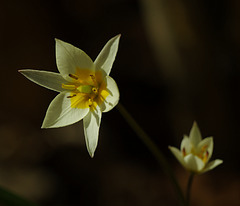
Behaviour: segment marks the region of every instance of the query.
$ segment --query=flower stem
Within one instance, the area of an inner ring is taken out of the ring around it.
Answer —
[[[187,186],[186,195],[186,205],[189,206],[190,206],[190,194],[192,183],[193,183],[194,173],[191,173],[189,177]]]
[[[118,103],[117,108],[129,125],[134,131],[141,140],[150,151],[155,157],[158,161],[166,175],[169,177],[174,187],[179,199],[181,205],[185,205],[185,199],[181,189],[170,166],[169,165],[164,155],[163,154],[156,145],[151,139],[139,125],[129,113],[121,103]]]

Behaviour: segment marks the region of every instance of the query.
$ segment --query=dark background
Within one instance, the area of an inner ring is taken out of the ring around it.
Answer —
[[[0,5],[0,92],[1,96],[0,123],[0,185],[41,205],[50,206],[100,205],[109,206],[135,205],[139,206],[160,205],[177,205],[177,200],[172,186],[155,159],[129,127],[116,109],[103,115],[98,146],[93,160],[87,153],[83,135],[82,122],[64,128],[44,130],[40,129],[47,108],[56,93],[34,84],[18,73],[18,69],[29,68],[58,72],[55,61],[55,37],[68,42],[84,50],[94,60],[106,42],[112,37],[120,33],[122,34],[118,53],[111,74],[118,84],[122,103],[151,137],[168,158],[183,188],[185,188],[188,175],[167,149],[168,145],[179,147],[183,134],[189,134],[193,121],[197,121],[203,136],[214,136],[214,151],[212,159],[218,158],[224,160],[223,164],[212,171],[195,178],[192,190],[192,204],[198,206],[240,205],[239,146],[239,100],[240,12],[240,1],[236,0],[140,0],[90,0],[86,1],[68,0],[51,1],[31,0],[1,0]]]

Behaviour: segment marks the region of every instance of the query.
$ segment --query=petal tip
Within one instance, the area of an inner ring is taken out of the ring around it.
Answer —
[[[120,38],[122,34],[119,34],[115,36],[118,38]]]
[[[54,38],[55,42],[62,41],[60,39],[56,38]]]
[[[95,153],[95,149],[90,149],[92,148],[87,147],[88,152],[91,158],[93,158]]]
[[[24,73],[28,71],[30,69],[19,69],[18,72],[24,75]]]
[[[57,38],[54,38],[56,45],[59,44],[65,43],[65,42]]]
[[[93,158],[94,157],[94,153],[89,153],[90,157]]]
[[[43,124],[42,123],[41,129],[47,129],[49,127],[47,127]]]
[[[220,159],[216,159],[218,163],[218,165],[222,164],[223,162],[224,161]]]
[[[198,126],[197,121],[195,119],[192,126],[192,128],[196,127],[195,128],[199,129]]]

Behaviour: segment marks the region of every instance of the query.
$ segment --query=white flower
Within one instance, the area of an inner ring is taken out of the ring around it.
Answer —
[[[182,165],[184,167],[189,171],[195,173],[203,173],[210,170],[214,168],[223,162],[223,161],[218,159],[213,161],[209,162],[210,157],[211,158],[213,150],[213,139],[212,137],[208,137],[202,140],[202,137],[199,129],[196,123],[194,122],[191,130],[190,133],[189,137],[185,135],[181,143],[181,146],[180,150],[174,147],[168,146],[171,151]]]
[[[110,72],[117,53],[120,36],[119,34],[108,41],[94,62],[91,59],[84,51],[60,40],[56,39],[56,61],[59,73],[44,71],[26,69],[18,71],[30,80],[37,84],[60,93],[56,96],[50,104],[41,128],[54,128],[66,126],[77,122],[83,119],[84,131],[87,148],[91,157],[93,157],[97,145],[102,112],[107,112],[117,105],[119,98],[119,91],[116,83],[109,75]]]

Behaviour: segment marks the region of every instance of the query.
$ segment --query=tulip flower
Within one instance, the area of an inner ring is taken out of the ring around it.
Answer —
[[[51,90],[53,90],[59,93],[50,104],[46,113],[46,115],[41,128],[55,128],[67,126],[77,122],[83,119],[84,131],[87,149],[91,157],[93,157],[97,145],[102,112],[106,112],[109,111],[116,106],[119,100],[119,91],[116,82],[109,75],[117,53],[120,35],[118,35],[109,40],[97,57],[94,63],[89,56],[83,51],[66,42],[56,39],[56,62],[59,73],[37,70],[33,70],[29,69],[19,70],[20,73],[33,82]]]
[[[169,148],[174,155],[177,159],[182,165],[185,169],[193,173],[198,174],[206,172],[213,169],[224,161],[217,159],[210,162],[209,161],[212,155],[213,151],[213,137],[208,137],[202,140],[202,137],[199,129],[196,122],[194,122],[191,130],[190,133],[189,137],[185,135],[181,143],[180,150],[174,147],[169,146]]]

